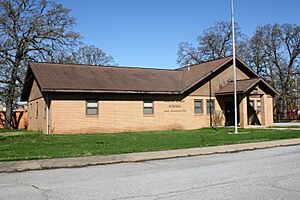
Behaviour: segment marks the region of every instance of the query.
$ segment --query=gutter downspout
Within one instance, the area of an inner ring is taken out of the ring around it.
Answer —
[[[209,107],[210,121],[210,127],[213,127],[212,122],[212,95],[211,82],[211,78],[209,81]],[[212,75],[212,71],[211,70],[210,75]]]
[[[47,92],[46,95],[46,103],[45,101],[46,105],[46,134],[49,134],[49,107],[48,106],[49,102],[49,98]]]

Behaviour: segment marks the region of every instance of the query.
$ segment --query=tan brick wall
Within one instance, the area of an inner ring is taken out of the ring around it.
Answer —
[[[209,126],[209,115],[206,111],[206,101],[209,97],[192,96],[188,96],[180,102],[164,101],[154,101],[154,115],[143,115],[143,101],[100,101],[98,102],[99,108],[99,114],[95,116],[86,115],[86,102],[82,100],[53,100],[51,104],[51,133],[77,133],[100,132],[140,131],[153,130],[187,129],[196,129]],[[194,99],[203,99],[203,114],[194,114]],[[217,100],[215,103],[216,110],[220,110]]]
[[[45,102],[43,97],[35,81],[34,81],[29,98],[28,105],[28,130],[39,131],[46,133],[46,119],[45,106]]]
[[[263,95],[261,98],[261,119],[262,125],[267,126],[272,126],[273,124],[273,98],[268,95]]]
[[[248,126],[248,122],[247,107],[247,97],[243,97],[243,98],[238,101],[240,101],[238,107],[239,105],[239,110],[240,124],[239,122],[240,126],[240,127],[244,128]]]
[[[34,80],[30,93],[29,99],[28,102],[29,102],[42,97],[42,94],[40,90],[36,81]]]
[[[265,116],[267,118],[266,123],[265,125],[268,126],[273,126],[274,124],[273,108],[273,97],[272,97],[268,95],[267,98],[267,103],[266,108],[267,106],[267,112]]]

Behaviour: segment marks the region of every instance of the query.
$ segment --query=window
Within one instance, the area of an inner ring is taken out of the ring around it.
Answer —
[[[143,108],[143,113],[147,115],[148,114],[153,114],[153,101],[151,100],[144,100],[143,104],[144,110]]]
[[[38,102],[36,102],[36,118],[38,118]]]
[[[194,112],[195,114],[199,114],[203,113],[203,101],[201,100],[194,100]]]
[[[259,100],[257,100],[257,111],[260,112],[261,110],[261,101]]]
[[[44,119],[48,118],[47,117],[47,104],[45,100],[44,102]]]
[[[215,107],[214,100],[207,100],[207,114],[212,113],[215,111]]]
[[[33,106],[31,102],[30,104],[29,117],[31,120],[33,113],[32,114]]]
[[[97,115],[98,113],[98,101],[96,100],[87,100],[86,103],[86,114],[89,115]]]

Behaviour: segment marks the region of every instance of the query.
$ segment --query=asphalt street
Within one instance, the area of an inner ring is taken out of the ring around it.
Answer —
[[[13,199],[31,200],[36,199],[112,199],[132,199],[136,200],[143,199],[243,199],[300,199],[300,145],[296,146],[282,147],[268,149],[225,154],[220,154],[163,160],[152,161],[136,163],[129,163],[77,168],[33,171],[14,173],[0,173],[0,199],[6,200]]]
[[[296,122],[292,123],[290,122],[286,122],[288,123],[274,123],[274,126],[283,126],[281,127],[290,126],[288,127],[296,126],[300,126],[300,122]]]

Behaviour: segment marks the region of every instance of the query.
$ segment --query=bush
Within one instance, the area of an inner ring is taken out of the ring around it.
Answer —
[[[216,111],[212,113],[212,125],[215,126],[223,126],[225,122],[225,120],[224,113],[221,111]]]

